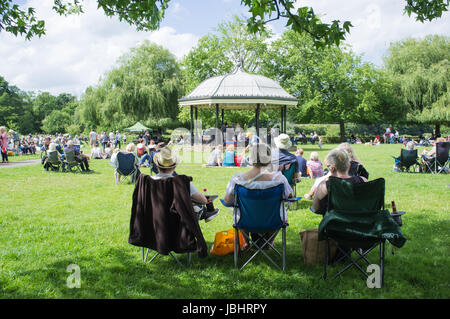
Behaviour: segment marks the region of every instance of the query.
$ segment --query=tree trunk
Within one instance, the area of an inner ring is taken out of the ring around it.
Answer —
[[[440,124],[438,123],[436,124],[435,125],[435,138],[439,137],[441,136],[440,131]]]
[[[341,118],[341,120],[339,120],[340,134],[340,138],[341,142],[345,142],[346,141],[345,134],[345,127],[344,122]]]

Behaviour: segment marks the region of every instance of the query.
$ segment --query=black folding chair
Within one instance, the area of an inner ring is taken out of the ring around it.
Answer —
[[[369,265],[373,264],[368,260],[368,254],[379,246],[380,285],[383,286],[384,275],[385,239],[397,247],[402,247],[406,240],[403,236],[399,226],[394,219],[384,207],[385,185],[385,180],[381,178],[365,183],[354,184],[342,179],[330,176],[328,183],[328,208],[319,226],[319,240],[326,239],[326,252],[323,278],[327,279],[327,266],[329,262],[329,242],[334,241],[341,256],[336,259],[335,263],[343,261],[348,263],[332,278],[336,278],[353,266],[361,272],[365,277],[369,277],[369,273],[357,263],[361,260]],[[357,258],[352,258],[353,251],[357,253]]]
[[[449,160],[450,142],[437,142],[436,145],[436,151],[435,156],[431,158],[423,156],[424,161],[429,171],[435,174],[443,173],[448,173],[449,167]]]
[[[66,160],[68,170],[71,172],[79,171],[79,172],[83,171],[81,169],[80,163],[77,161],[76,160],[75,155],[75,151],[73,150],[67,150],[69,151],[64,151],[65,157],[65,162]]]
[[[420,169],[420,164],[417,159],[418,159],[418,153],[416,149],[412,150],[405,149],[401,149],[401,155],[400,153],[399,163],[396,165],[403,171],[409,172],[411,167],[413,168],[411,172],[415,172],[418,166]],[[393,156],[392,157],[397,160],[397,158]]]
[[[59,171],[62,164],[62,163],[59,157],[58,156],[58,151],[53,151],[51,152],[47,151],[47,157],[44,162],[44,168],[49,168],[54,171]]]

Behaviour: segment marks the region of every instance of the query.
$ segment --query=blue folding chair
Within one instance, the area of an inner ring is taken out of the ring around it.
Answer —
[[[235,228],[234,257],[235,267],[241,270],[261,252],[277,269],[285,271],[286,263],[286,229],[289,223],[285,222],[286,210],[284,206],[284,201],[293,202],[298,200],[298,198],[283,200],[284,189],[284,185],[281,184],[267,189],[248,189],[241,185],[236,185],[234,191],[235,201],[233,206],[226,205],[222,199],[221,202],[228,207],[233,207],[233,227]],[[240,247],[239,238],[239,229],[252,247],[256,248],[256,252],[239,268],[238,263]],[[281,257],[282,261],[281,268],[264,250],[267,245]],[[282,254],[273,246],[272,242],[281,228],[282,232]],[[257,239],[252,240],[253,234],[258,234]],[[263,235],[267,233],[272,233],[267,237]],[[279,215],[282,210],[282,216]]]
[[[134,182],[137,177],[137,175],[135,179],[134,176],[136,173],[137,168],[135,164],[135,155],[132,153],[126,153],[119,152],[117,155],[118,166],[116,170],[115,175],[116,185],[118,182],[118,174],[122,175],[124,178],[118,183],[120,184],[124,182],[128,177],[132,177],[132,182]]]

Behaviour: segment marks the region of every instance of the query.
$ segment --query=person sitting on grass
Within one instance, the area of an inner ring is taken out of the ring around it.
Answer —
[[[74,142],[73,144],[73,140],[69,140],[66,145],[64,149],[64,152],[72,151],[73,150],[75,155],[75,159],[79,164],[80,162],[81,170],[84,172],[93,172],[93,170],[89,169],[89,165],[88,161],[90,157],[73,148]]]
[[[234,146],[233,144],[229,144],[226,149],[224,156],[224,159],[222,163],[222,166],[235,166],[235,153]]]
[[[323,166],[320,160],[319,161],[319,156],[317,152],[312,152],[310,155],[310,159],[307,163],[307,167],[309,171],[309,175],[311,179],[318,178],[316,177],[321,177],[324,175]]]
[[[329,170],[330,176],[334,176],[348,181],[353,184],[367,182],[367,178],[360,176],[349,176],[350,163],[350,159],[347,153],[342,149],[337,148],[331,151],[327,156],[327,166]],[[327,210],[328,200],[328,191],[327,186],[328,180],[323,180],[317,187],[314,195],[312,207],[312,211],[319,214],[324,215]]]
[[[98,141],[97,141],[91,151],[91,159],[103,159],[104,157],[104,153],[102,153],[100,148],[99,145]]]
[[[276,186],[280,184],[284,184],[284,198],[286,199],[290,197],[293,191],[286,177],[279,171],[270,172],[272,161],[271,149],[267,144],[259,143],[260,144],[255,144],[250,147],[250,154],[249,156],[252,167],[249,171],[235,174],[228,183],[226,189],[226,194],[224,200],[227,205],[234,205],[234,191],[235,185],[242,185],[249,189],[266,189]],[[281,204],[280,215],[283,218],[284,213],[287,223],[287,213],[283,212],[284,208]],[[234,223],[237,223],[239,218],[239,212],[236,217],[233,214]],[[244,249],[249,246],[247,240],[242,248]],[[255,242],[257,240],[258,236],[254,234],[252,237]],[[272,233],[263,235],[270,237]]]
[[[307,162],[305,158],[303,158],[304,151],[302,148],[298,148],[295,155],[296,155],[296,158],[298,165],[299,170],[301,177],[309,177],[307,173]]]
[[[331,176],[331,174],[329,170],[327,170],[327,173],[321,177],[316,178],[313,185],[308,193],[304,194],[304,199],[311,200],[313,199],[315,192],[318,186],[321,182],[325,180],[325,181],[328,180],[329,176]],[[328,162],[327,157],[325,157],[324,162],[324,163],[327,167],[329,165]]]
[[[172,153],[172,150],[168,147],[163,147],[154,155],[153,160],[154,163],[157,168],[158,172],[156,175],[151,176],[154,180],[169,178],[176,176],[175,170],[180,161],[179,157]],[[205,196],[190,182],[189,189],[190,187],[190,195],[192,200],[194,204],[194,211],[199,214],[199,220],[205,220],[205,222],[208,222],[215,218],[219,213],[218,208],[211,212],[206,211],[198,209],[198,206],[194,203],[205,205],[209,202]]]
[[[221,145],[217,145],[215,149],[211,152],[208,162],[207,166],[222,166],[223,158],[223,146]]]
[[[111,158],[111,157],[113,153],[113,149],[111,141],[110,143],[109,141],[106,145],[105,149],[104,150],[104,159],[106,159]]]

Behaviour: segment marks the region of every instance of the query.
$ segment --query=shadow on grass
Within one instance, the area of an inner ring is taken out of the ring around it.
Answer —
[[[323,269],[322,265],[304,265],[299,235],[294,230],[288,231],[287,242],[287,267],[284,273],[274,268],[264,256],[258,256],[241,271],[234,268],[233,254],[221,257],[211,255],[201,260],[194,253],[190,267],[181,267],[169,256],[159,256],[151,264],[142,262],[142,252],[141,248],[125,244],[123,247],[106,247],[95,255],[61,259],[47,264],[42,269],[18,271],[20,276],[31,277],[34,287],[17,289],[10,287],[7,292],[17,298],[38,298],[37,291],[47,291],[45,297],[68,298],[258,298],[377,298],[385,296],[403,298],[445,298],[449,280],[448,269],[447,233],[450,228],[450,221],[444,220],[434,223],[419,216],[404,219],[403,231],[408,240],[403,248],[395,250],[395,255],[391,254],[392,246],[387,244],[385,267],[385,286],[381,289],[368,289],[362,274],[355,269],[350,269],[337,279],[324,281],[322,277]],[[78,264],[81,270],[81,289],[69,289],[65,283],[69,274],[66,270],[69,264]],[[378,248],[371,253],[370,262],[378,263]],[[329,267],[329,278],[342,267]],[[280,248],[281,235],[276,240],[277,248]],[[180,255],[180,259],[186,262],[186,255]],[[271,253],[273,259],[278,255]],[[208,242],[208,248],[213,242]]]

